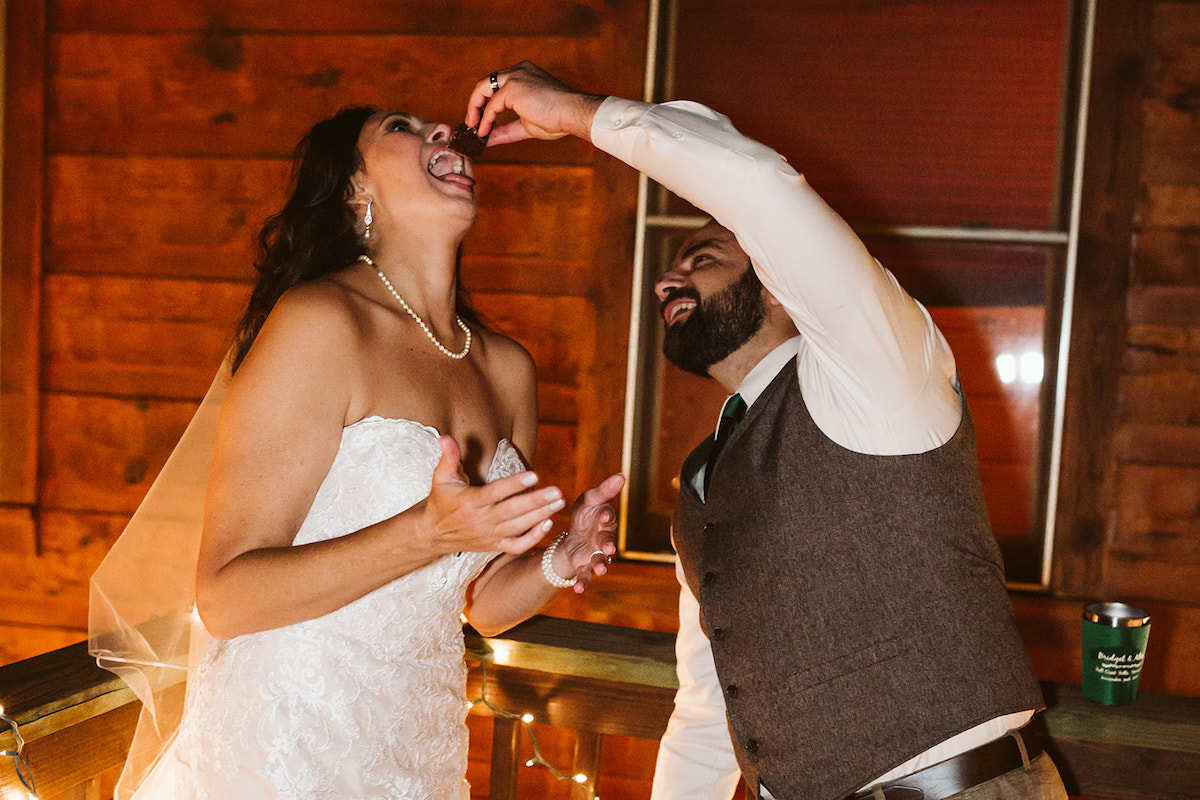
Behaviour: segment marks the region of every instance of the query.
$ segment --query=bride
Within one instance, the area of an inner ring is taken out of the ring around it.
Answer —
[[[451,129],[409,114],[352,107],[314,126],[298,147],[291,198],[262,232],[259,276],[230,358],[231,374],[214,438],[195,574],[195,606],[211,639],[189,677],[180,728],[134,796],[143,799],[374,798],[466,798],[465,674],[460,612],[484,635],[497,633],[537,612],[565,585],[581,592],[614,553],[612,500],[625,482],[616,474],[580,497],[572,509],[570,530],[539,556],[531,550],[548,532],[566,500],[527,468],[534,454],[537,422],[534,365],[522,346],[483,327],[459,298],[458,248],[477,215],[471,160],[450,149]],[[128,796],[137,775],[124,777],[119,796]]]

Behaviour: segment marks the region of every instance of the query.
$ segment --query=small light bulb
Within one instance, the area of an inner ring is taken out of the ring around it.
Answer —
[[[521,719],[526,724],[534,722],[534,717],[531,713],[527,713],[522,715]]]
[[[525,761],[525,766],[530,767],[532,767],[535,763],[533,759],[532,759]]]
[[[587,781],[587,777],[584,773],[579,773],[575,775],[574,774],[573,779],[576,783],[581,784],[585,783]]]

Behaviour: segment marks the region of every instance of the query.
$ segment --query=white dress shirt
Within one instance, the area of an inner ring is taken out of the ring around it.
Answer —
[[[592,121],[591,138],[597,147],[626,162],[709,214],[735,235],[766,288],[780,301],[801,334],[778,347],[747,374],[737,391],[750,407],[793,355],[807,408],[823,434],[852,451],[876,455],[915,454],[939,447],[954,435],[963,416],[952,352],[927,313],[870,254],[852,230],[778,153],[737,133],[727,118],[699,104],[684,101],[653,105],[610,97],[603,102]],[[739,778],[711,649],[699,623],[699,606],[676,565],[680,583],[680,629],[676,647],[680,685],[674,711],[660,747],[651,800],[729,800]],[[1000,737],[1030,719],[1031,711],[996,718],[951,738],[870,782],[902,776]]]

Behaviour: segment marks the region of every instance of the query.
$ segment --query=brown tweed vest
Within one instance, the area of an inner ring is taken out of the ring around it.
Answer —
[[[1014,623],[998,549],[990,532],[979,483],[972,421],[968,409],[952,440],[928,453],[897,456],[862,455],[838,446],[820,432],[805,407],[792,360],[756,402],[717,458],[706,505],[686,483],[674,518],[673,537],[689,585],[698,598],[722,687],[739,762],[750,786],[759,779],[778,800],[830,800],[843,797],[879,775],[956,734],[999,715],[1043,706],[1042,697]],[[684,476],[706,459],[711,439],[700,445],[685,462]]]

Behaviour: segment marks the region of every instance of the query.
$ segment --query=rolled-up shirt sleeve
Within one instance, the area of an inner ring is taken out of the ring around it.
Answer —
[[[677,564],[676,571],[680,578],[680,629],[676,644],[677,671],[680,685],[675,700],[675,708],[660,744],[653,782],[651,800],[731,800],[741,774],[733,750],[723,700],[710,646],[701,626],[698,602],[683,580]]]
[[[639,170],[708,214],[734,233],[767,289],[781,302],[802,336],[797,368],[812,417],[831,440],[858,452],[889,454],[923,452],[943,444],[954,434],[961,416],[953,356],[925,309],[902,289],[891,274],[874,259],[852,229],[777,152],[740,134],[727,118],[702,105],[685,101],[655,105],[608,97],[597,111],[590,131],[593,144]]]

